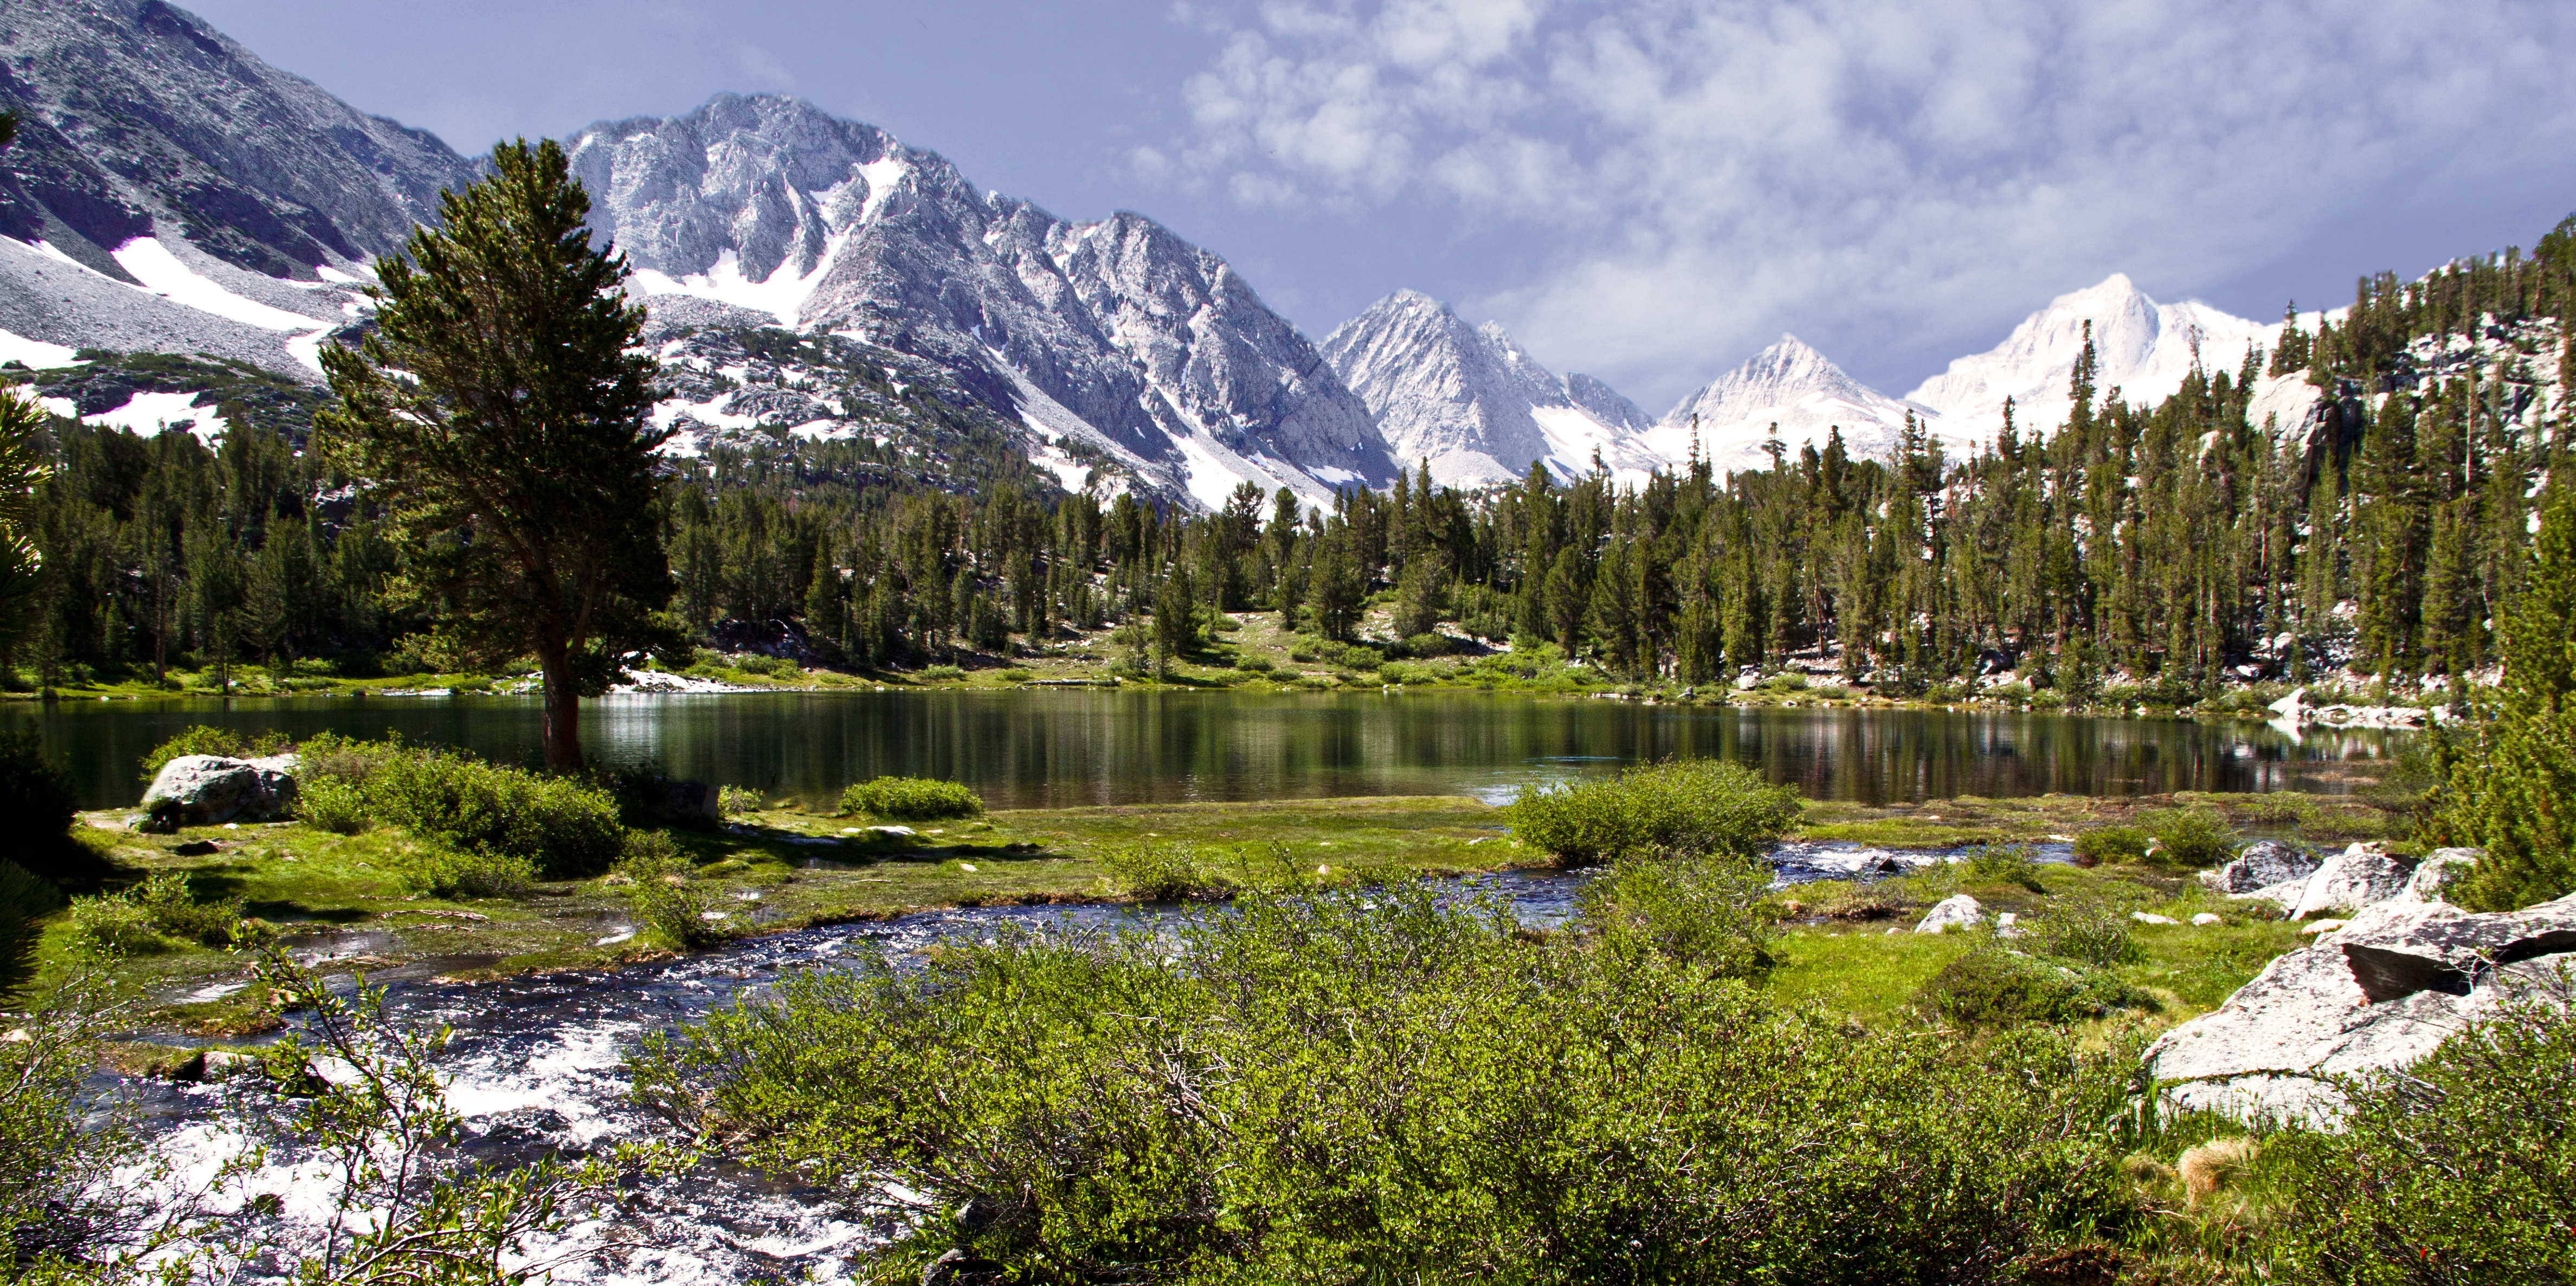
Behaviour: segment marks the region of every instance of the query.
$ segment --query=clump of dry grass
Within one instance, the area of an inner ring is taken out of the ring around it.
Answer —
[[[2178,1158],[2174,1172],[2181,1180],[2195,1206],[2248,1172],[2262,1149],[2252,1137],[2234,1136],[2204,1142],[2187,1150]]]

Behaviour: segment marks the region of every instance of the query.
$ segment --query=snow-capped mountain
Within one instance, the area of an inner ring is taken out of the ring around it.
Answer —
[[[1742,365],[1689,394],[1642,437],[1642,444],[1667,463],[1687,460],[1695,435],[1699,453],[1721,472],[1766,466],[1764,444],[1774,431],[1792,454],[1807,442],[1822,447],[1832,429],[1839,429],[1848,454],[1885,458],[1898,444],[1909,411],[1933,436],[1957,444],[1939,416],[1888,397],[1861,384],[1796,336],[1786,335]]]
[[[0,340],[17,360],[78,346],[217,354],[309,379],[322,334],[351,320],[349,285],[371,257],[393,249],[434,207],[439,189],[469,179],[475,169],[433,136],[358,112],[305,80],[278,71],[191,15],[157,0],[12,0],[0,25],[0,103],[23,118],[17,141],[0,155]]]
[[[1990,442],[2000,429],[2002,407],[2007,396],[2015,402],[2015,420],[2024,436],[2043,435],[2063,423],[2070,409],[2069,384],[2084,341],[2084,324],[2091,322],[2099,366],[2096,386],[2104,399],[2116,388],[2129,402],[2153,404],[2175,393],[2194,366],[2234,372],[2250,344],[2272,344],[2280,327],[2232,316],[2195,301],[2161,305],[2141,292],[2125,275],[2115,274],[2095,286],[2061,295],[2020,323],[1996,349],[1953,360],[1945,372],[1918,385],[1907,400],[1936,409],[1962,436]]]
[[[1540,460],[1561,478],[1589,472],[1596,456],[1617,472],[1640,472],[1659,463],[1641,451],[1634,438],[1647,424],[1636,406],[1597,379],[1579,374],[1562,380],[1531,358],[1498,324],[1471,327],[1450,308],[1419,292],[1405,290],[1389,295],[1333,331],[1322,344],[1323,356],[1366,404],[1401,467],[1426,461],[1435,482],[1471,488],[1518,481]]]
[[[1033,452],[1066,447],[1108,455],[1157,490],[1215,508],[1243,481],[1326,500],[1336,487],[1390,483],[1395,467],[1367,409],[1292,325],[1269,310],[1227,262],[1132,212],[1077,225],[1018,199],[977,191],[947,159],[787,97],[722,95],[686,116],[598,124],[574,139],[574,168],[595,195],[594,228],[626,251],[646,295],[693,296],[766,312],[780,324],[847,336],[941,362],[992,405],[1028,425]]]

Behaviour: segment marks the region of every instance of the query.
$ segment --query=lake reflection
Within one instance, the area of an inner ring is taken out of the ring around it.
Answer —
[[[2340,789],[2319,770],[2350,757],[2390,753],[2406,733],[2312,732],[2300,746],[2267,726],[1916,710],[1744,709],[1466,693],[1328,693],[1031,690],[987,692],[841,692],[612,697],[584,704],[584,742],[594,757],[621,764],[656,759],[683,775],[822,802],[850,781],[894,773],[964,780],[997,807],[1468,792],[1499,799],[1526,784],[1658,757],[1714,757],[1744,762],[1814,798],[1888,800],[2065,793],[2122,795],[2184,790]],[[532,761],[539,749],[541,706],[535,698],[474,696],[214,700],[52,704],[35,712],[49,752],[67,757],[86,808],[132,804],[140,795],[136,766],[152,745],[189,724],[373,737],[396,730],[411,742],[460,745],[502,761]]]

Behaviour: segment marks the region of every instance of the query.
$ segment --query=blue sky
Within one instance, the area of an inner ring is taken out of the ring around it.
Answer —
[[[369,110],[432,130],[469,154],[506,135],[568,134],[596,119],[683,112],[719,90],[790,92],[951,157],[972,180],[1078,219],[1137,209],[1233,261],[1266,299],[1315,337],[1390,290],[1412,286],[1507,327],[1554,370],[1598,373],[1654,412],[1791,330],[1873,385],[1900,394],[1955,356],[1988,347],[2049,297],[2124,271],[2160,301],[2196,297],[2249,317],[2349,300],[2354,276],[2386,267],[2411,276],[2453,255],[2529,243],[2576,207],[2576,5],[2515,0],[2351,0],[2347,2],[1831,0],[1796,5],[1705,0],[1179,0],[897,3],[892,0],[405,0],[194,0],[192,9],[269,60]]]

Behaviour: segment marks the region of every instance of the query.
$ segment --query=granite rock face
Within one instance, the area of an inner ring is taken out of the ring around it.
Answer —
[[[2306,879],[2298,902],[2291,910],[2292,919],[2304,919],[2319,915],[2353,912],[2407,892],[2417,864],[2413,860],[2393,856],[2377,844],[2357,843],[2327,860]]]
[[[1914,932],[1938,934],[1953,929],[1971,929],[1985,920],[1981,904],[1972,896],[1963,893],[1954,895],[1934,905],[1916,927]]]

